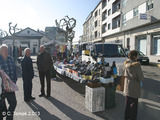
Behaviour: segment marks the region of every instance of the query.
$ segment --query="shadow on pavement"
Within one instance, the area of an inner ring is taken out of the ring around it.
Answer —
[[[114,108],[108,109],[103,110],[105,111],[93,113],[96,115],[102,118],[105,118],[107,120],[107,119],[112,120],[124,120],[124,111],[125,101],[125,97],[121,94],[123,93],[118,92],[118,94],[116,91],[115,96],[116,106]],[[107,102],[106,100],[105,102]]]
[[[47,100],[48,100],[61,111],[67,116],[71,119],[74,120],[96,120],[92,118],[82,114],[78,112],[72,108],[68,106],[60,101],[56,99],[51,96],[51,97],[48,98]]]
[[[59,74],[56,75],[59,76],[59,80],[60,79],[66,83],[67,85],[75,91],[79,93],[84,96],[85,94],[85,85],[77,82],[78,81],[74,81],[74,80]]]
[[[155,101],[159,101],[160,103],[160,98],[156,97],[153,96],[159,95],[160,97],[160,82],[157,80],[156,80],[149,78],[145,78],[143,82],[142,92],[142,96],[140,97]]]
[[[42,120],[47,120],[45,119],[52,120],[61,120],[59,118],[54,115],[52,115],[45,109],[38,104],[34,101],[31,102],[26,104],[35,112],[33,113],[37,113],[37,116]]]

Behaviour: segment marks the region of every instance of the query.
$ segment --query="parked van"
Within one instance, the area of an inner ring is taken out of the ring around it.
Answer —
[[[82,54],[82,61],[90,61],[95,63],[97,60],[97,62],[102,61],[100,60],[104,58],[104,62],[106,62],[110,64],[111,66],[114,60],[117,64],[123,64],[123,63],[127,58],[127,57],[123,48],[121,44],[113,43],[94,43],[96,44],[91,44],[86,46],[86,47],[89,52],[89,54],[84,54],[87,53],[83,51]]]

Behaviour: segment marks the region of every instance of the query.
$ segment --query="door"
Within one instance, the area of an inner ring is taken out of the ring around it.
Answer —
[[[154,40],[154,54],[159,55],[160,55],[160,37],[155,37]]]
[[[36,54],[36,48],[34,46],[33,50],[33,54]]]
[[[144,53],[145,55],[146,53],[146,47],[147,43],[146,45],[147,41],[146,39],[139,39],[138,42],[138,50]]]

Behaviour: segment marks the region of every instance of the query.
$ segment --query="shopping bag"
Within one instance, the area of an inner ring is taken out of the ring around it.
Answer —
[[[1,69],[0,70],[0,74],[2,78],[2,89],[6,92],[11,92],[18,91],[19,90],[17,86],[14,82],[10,80],[9,76]]]

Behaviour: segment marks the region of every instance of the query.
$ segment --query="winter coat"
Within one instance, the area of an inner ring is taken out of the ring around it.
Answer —
[[[21,64],[22,68],[22,78],[25,79],[33,79],[34,75],[33,67],[32,60],[30,57],[26,57],[26,55],[22,60]]]
[[[53,63],[52,60],[50,53],[49,53],[45,51],[43,52],[45,53],[39,53],[37,57],[37,62],[38,70],[42,72],[48,72],[52,70]]]
[[[124,87],[124,91],[123,91],[126,96],[129,96],[135,98],[140,98],[141,94],[141,87],[140,83],[143,79],[144,80],[143,72],[142,72],[140,63],[138,62],[134,62],[128,59],[128,61],[127,59],[124,63],[125,70],[124,74],[125,78]]]

